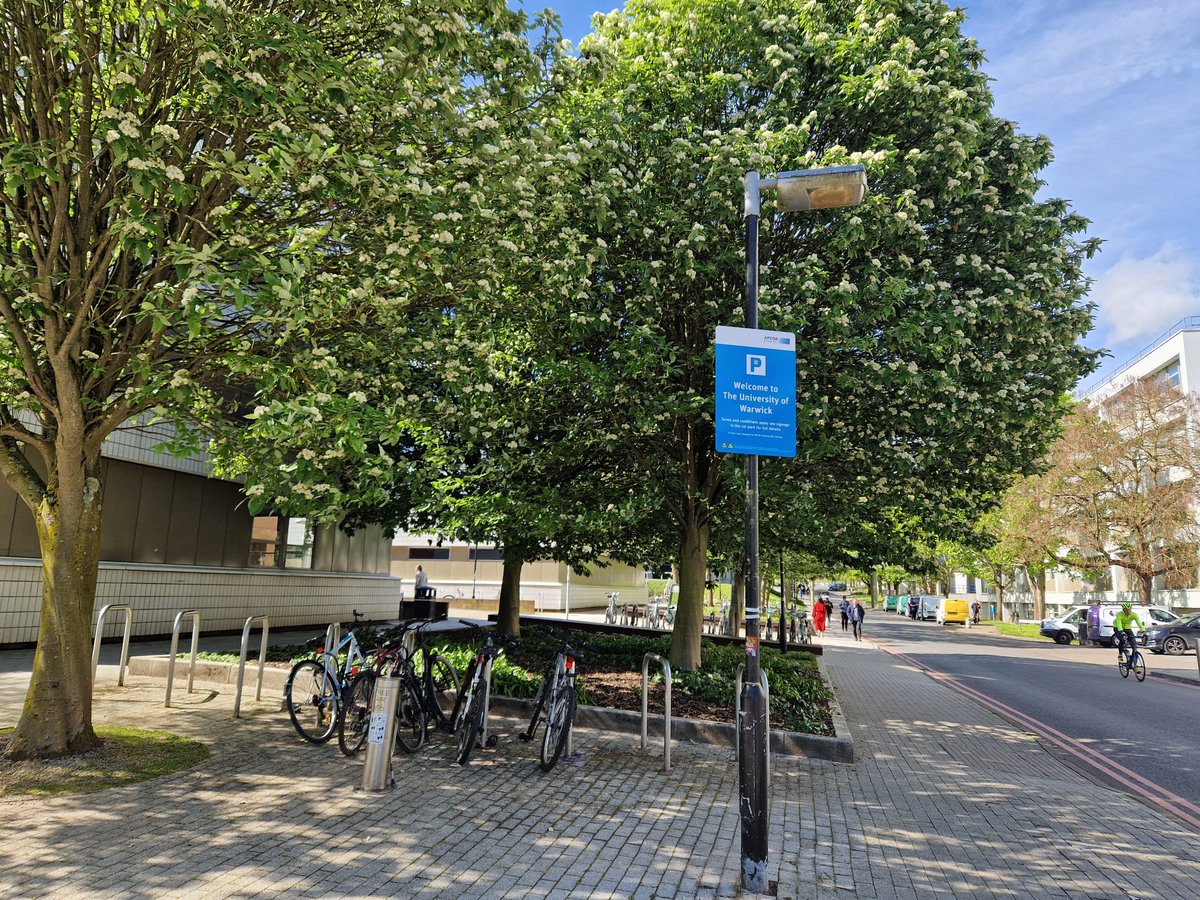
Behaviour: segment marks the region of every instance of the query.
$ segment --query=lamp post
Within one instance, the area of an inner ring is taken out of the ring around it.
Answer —
[[[745,593],[746,671],[738,726],[742,865],[743,886],[750,891],[764,893],[768,890],[767,869],[769,819],[768,814],[768,758],[767,699],[762,686],[759,655],[760,587],[759,580],[758,455],[746,455],[745,554],[748,564]],[[758,230],[762,190],[774,189],[780,212],[803,211],[856,205],[862,201],[866,188],[865,168],[861,165],[786,172],[764,179],[754,170],[744,176],[745,245],[746,255],[745,310],[746,328],[758,329]]]

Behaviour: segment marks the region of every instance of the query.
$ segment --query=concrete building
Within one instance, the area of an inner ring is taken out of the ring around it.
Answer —
[[[1084,402],[1100,402],[1118,392],[1136,379],[1160,378],[1190,394],[1200,393],[1200,317],[1190,317],[1180,321],[1139,354],[1111,374],[1086,386],[1079,396]],[[1104,604],[1127,599],[1139,601],[1138,591],[1127,569],[1113,565],[1105,573],[1085,581],[1062,569],[1047,577],[1046,605],[1048,613],[1065,610],[1097,599]],[[1153,592],[1154,603],[1171,609],[1183,610],[1200,608],[1200,582],[1196,571],[1156,577]],[[1026,589],[1020,597],[1032,615],[1032,601]]]

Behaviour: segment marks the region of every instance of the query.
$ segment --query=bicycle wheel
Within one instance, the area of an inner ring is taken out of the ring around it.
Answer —
[[[1146,674],[1146,669],[1144,660],[1140,652],[1134,654],[1131,667],[1137,681],[1141,682],[1145,680]]]
[[[324,743],[331,738],[337,725],[338,699],[338,688],[322,664],[314,660],[305,660],[295,665],[289,674],[285,689],[285,701],[293,726],[302,738],[313,743]]]
[[[1129,673],[1129,660],[1125,653],[1121,652],[1118,657],[1118,668],[1120,673],[1123,678],[1127,678]]]
[[[467,696],[464,711],[457,727],[458,737],[458,750],[456,761],[461,765],[467,764],[482,730],[485,712],[484,703],[485,686],[482,677],[474,677],[465,691]]]
[[[540,722],[546,703],[548,692],[548,687],[552,682],[554,670],[553,662],[543,675],[534,699],[532,716],[527,730],[520,735],[521,739],[527,741],[533,740]]]
[[[397,747],[409,754],[417,752],[425,744],[427,718],[414,677],[410,676],[403,680],[397,702],[395,739]]]
[[[448,727],[454,723],[454,713],[457,708],[460,691],[460,682],[452,664],[443,656],[433,653],[426,671],[426,678],[424,689],[428,712],[436,721],[440,727]],[[464,676],[463,684],[467,683]]]
[[[461,681],[461,687],[455,694],[455,700],[444,726],[439,719],[439,726],[453,733],[457,732],[463,719],[466,705],[470,695],[469,687],[474,681],[478,660],[473,658],[468,664]],[[434,707],[441,708],[434,702],[427,683],[426,688],[426,696],[427,708]]]
[[[545,730],[542,744],[540,768],[544,771],[550,771],[561,756],[567,744],[576,704],[573,687],[564,678],[555,685],[547,713]]]
[[[347,689],[346,698],[339,713],[337,730],[339,748],[343,754],[352,757],[361,751],[366,742],[369,729],[372,705],[377,674],[370,670],[361,672],[355,676]]]

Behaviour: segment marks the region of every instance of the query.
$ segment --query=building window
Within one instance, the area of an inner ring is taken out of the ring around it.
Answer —
[[[251,535],[251,544],[247,566],[252,568],[265,567],[277,567],[279,563],[279,533],[282,520],[278,517],[272,516],[258,516],[253,519]]]
[[[283,565],[287,568],[297,568],[306,569],[311,568],[313,543],[313,527],[307,519],[302,517],[286,519],[286,541]]]
[[[1179,359],[1177,358],[1156,373],[1155,376],[1165,383],[1173,387],[1179,387],[1181,383],[1180,364]]]
[[[503,556],[502,551],[497,548],[474,548],[470,550],[469,557],[470,560],[486,561],[503,561]]]
[[[252,568],[268,567],[273,568],[283,567],[309,569],[312,563],[313,528],[306,518],[300,517],[292,518],[273,516],[260,516],[253,518],[248,566]]]
[[[448,560],[450,557],[450,552],[448,548],[408,548],[408,560]]]

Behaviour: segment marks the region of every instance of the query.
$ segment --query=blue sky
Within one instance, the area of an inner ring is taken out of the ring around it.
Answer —
[[[1111,351],[1096,378],[1128,361],[1183,317],[1200,314],[1200,171],[1192,167],[1200,163],[1200,0],[973,0],[959,4],[966,12],[965,33],[976,38],[988,58],[983,70],[992,78],[996,114],[1015,121],[1024,133],[1048,135],[1055,148],[1055,162],[1043,172],[1046,196],[1063,197],[1092,222],[1089,233],[1106,241],[1085,271],[1094,281],[1090,297],[1097,305],[1095,329],[1086,343]],[[591,13],[620,7],[611,0],[561,0],[544,3],[526,1],[527,10],[550,6],[563,18],[565,35],[575,43],[590,31]]]

